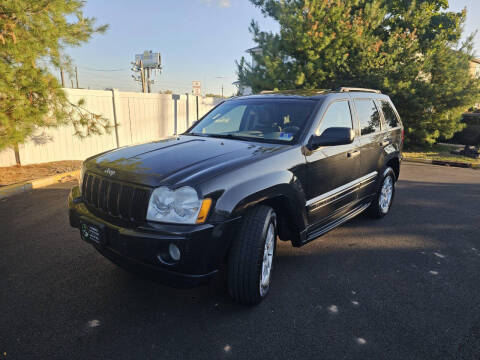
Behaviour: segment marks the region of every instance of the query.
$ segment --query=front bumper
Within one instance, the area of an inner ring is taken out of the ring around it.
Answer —
[[[108,222],[92,213],[82,201],[78,186],[71,190],[68,200],[70,225],[78,229],[83,222],[99,226],[104,230],[104,240],[101,244],[93,242],[89,242],[102,254],[113,262],[120,266],[134,270],[141,270],[155,275],[155,277],[173,286],[196,285],[207,280],[217,272],[223,261],[228,250],[232,233],[232,228],[238,219],[231,220],[216,224],[184,225],[148,223],[140,226],[130,228]],[[168,248],[173,242],[180,249],[181,255],[179,262],[165,261]]]

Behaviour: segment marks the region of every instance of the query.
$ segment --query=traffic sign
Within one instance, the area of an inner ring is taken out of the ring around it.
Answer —
[[[192,91],[194,96],[201,96],[201,82],[199,81],[192,81],[192,85],[193,91]]]

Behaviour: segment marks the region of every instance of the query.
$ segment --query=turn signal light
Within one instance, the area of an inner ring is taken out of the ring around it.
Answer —
[[[205,222],[205,221],[207,217],[212,203],[212,199],[208,198],[204,199],[203,199],[201,207],[199,213],[197,217],[196,223],[199,224]]]

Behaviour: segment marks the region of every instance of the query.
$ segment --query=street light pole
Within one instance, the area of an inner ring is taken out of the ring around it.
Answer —
[[[223,82],[222,80],[221,89],[221,94],[223,100],[224,97],[224,91]],[[215,78],[220,79],[225,79],[225,76],[218,76]]]

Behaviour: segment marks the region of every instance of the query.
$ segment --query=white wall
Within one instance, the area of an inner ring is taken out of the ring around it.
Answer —
[[[115,148],[116,147],[115,136],[114,132],[100,136],[94,136],[83,139],[74,136],[74,131],[73,126],[64,126],[54,129],[43,129],[38,131],[32,139],[24,144],[19,145],[20,160],[22,165],[62,160],[82,160],[96,153]],[[82,98],[86,101],[86,108],[95,113],[100,114],[109,119],[112,125],[114,121],[113,112],[112,91],[87,90],[71,89],[65,89],[70,101],[75,102]]]
[[[197,119],[196,106],[196,97],[189,95],[175,95],[178,100],[173,100],[174,96],[165,94],[149,94],[128,92],[75,89],[64,89],[72,103],[84,98],[86,102],[85,107],[93,113],[100,114],[109,119],[111,124],[118,123],[117,134],[114,130],[109,134],[89,137],[85,139],[75,138],[73,126],[66,126],[54,129],[39,129],[29,141],[24,144],[19,145],[20,160],[22,165],[63,160],[82,160],[92,155],[108,150],[116,148],[118,134],[118,146],[122,146],[151,141],[174,134],[176,119],[177,127],[177,133],[182,133]],[[220,99],[199,97],[198,116],[202,116],[222,100]],[[0,166],[10,166],[16,163],[13,150],[8,149],[0,152]],[[175,101],[177,108],[177,115],[175,119]]]
[[[0,151],[0,166],[11,166],[16,164],[15,154],[13,150],[14,149],[6,149],[2,151]]]

